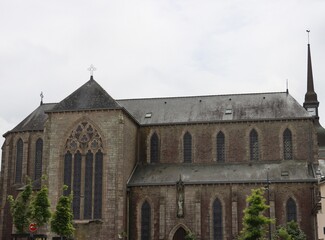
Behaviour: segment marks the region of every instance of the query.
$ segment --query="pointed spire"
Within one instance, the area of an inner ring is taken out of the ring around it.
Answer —
[[[307,91],[305,95],[305,101],[303,105],[308,111],[312,109],[315,109],[312,111],[316,111],[314,113],[318,118],[318,107],[319,103],[317,99],[317,95],[315,91],[314,90],[313,73],[312,70],[311,51],[310,52],[309,34],[310,30],[306,30],[306,31],[308,34],[308,45],[307,43],[308,48],[308,52],[307,69]]]

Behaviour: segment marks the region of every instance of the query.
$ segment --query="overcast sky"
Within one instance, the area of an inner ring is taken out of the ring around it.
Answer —
[[[289,83],[289,92],[299,103],[303,103],[306,90],[307,42],[306,29],[311,29],[310,33],[315,89],[318,95],[321,123],[325,126],[325,41],[325,0],[319,0],[205,0],[87,0],[0,0],[0,79],[1,83],[0,106],[0,131],[1,135],[14,127],[39,106],[41,90],[44,95],[44,102],[48,103],[59,102],[89,80],[88,66],[93,63],[97,70],[94,74],[95,79],[114,99],[173,96],[204,95],[217,94],[286,91],[286,78]],[[1,146],[4,138],[0,139]]]

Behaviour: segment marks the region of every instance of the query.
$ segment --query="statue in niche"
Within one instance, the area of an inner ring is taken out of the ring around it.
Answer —
[[[178,182],[176,183],[177,197],[177,217],[182,218],[184,217],[184,184],[180,175],[180,178]]]

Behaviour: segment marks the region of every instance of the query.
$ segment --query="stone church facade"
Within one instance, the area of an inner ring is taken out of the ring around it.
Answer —
[[[273,231],[277,226],[292,220],[297,221],[309,239],[317,239],[317,227],[316,216],[319,204],[317,169],[319,155],[324,154],[325,140],[325,131],[319,124],[317,95],[314,90],[311,65],[310,50],[308,44],[308,64],[307,91],[303,107],[288,92],[181,97],[114,100],[91,76],[90,80],[59,103],[43,103],[13,129],[4,134],[5,141],[2,147],[2,162],[0,184],[0,239],[9,239],[13,230],[12,221],[6,199],[9,194],[16,195],[26,182],[26,175],[33,179],[36,190],[40,185],[40,177],[46,174],[50,200],[54,209],[60,195],[73,192],[73,203],[74,223],[76,228],[75,239],[161,239],[184,239],[185,232],[191,231],[200,239],[234,239],[242,228],[243,211],[247,205],[246,198],[253,188],[266,187],[266,197],[270,205],[269,216],[276,219],[276,224],[269,227]],[[62,191],[63,184],[69,186],[67,192]]]

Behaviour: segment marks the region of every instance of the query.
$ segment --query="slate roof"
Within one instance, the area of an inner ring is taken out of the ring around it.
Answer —
[[[83,85],[74,92],[60,102],[50,111],[53,112],[76,111],[85,110],[110,109],[119,109],[121,108],[117,102],[91,77],[89,81]]]
[[[310,118],[307,112],[291,95],[284,92],[276,93],[264,93],[246,94],[224,95],[197,96],[187,97],[135,99],[116,100],[122,106],[142,125],[168,124],[185,123],[206,122],[229,121],[265,120],[305,118]],[[151,112],[151,118],[145,116]]]
[[[50,104],[43,104],[41,105],[36,109],[21,122],[14,128],[9,132],[15,132],[34,131],[42,131],[44,128],[44,124],[48,117],[48,115],[44,112],[51,110],[57,104],[52,103]]]
[[[274,183],[277,182],[317,182],[306,162],[294,161],[288,160],[290,161],[286,161],[271,163],[266,163],[254,162],[254,164],[245,163],[241,164],[236,163],[216,164],[165,164],[156,164],[138,165],[136,168],[134,173],[128,183],[129,187],[136,186],[165,185],[174,185],[179,180],[180,176],[185,184],[211,184],[234,183],[257,183],[266,182],[267,178],[267,170],[269,177],[269,181]]]

